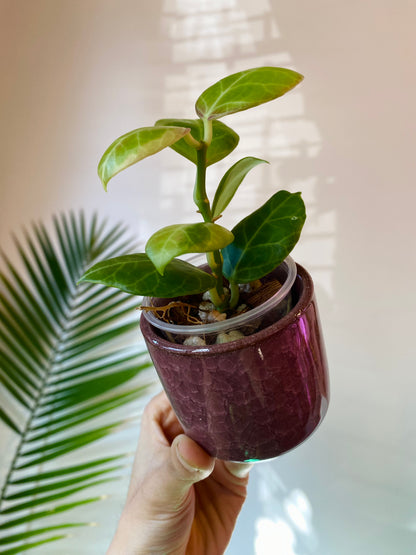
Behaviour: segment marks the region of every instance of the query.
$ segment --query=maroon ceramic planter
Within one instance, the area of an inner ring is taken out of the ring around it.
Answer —
[[[228,343],[194,347],[175,344],[162,337],[160,331],[149,323],[143,313],[141,320],[141,329],[159,377],[186,434],[193,438],[210,454],[220,459],[238,461],[257,461],[275,457],[299,445],[316,429],[327,411],[329,395],[327,364],[312,279],[305,269],[298,265],[296,278],[291,289],[293,307],[290,312],[264,329],[241,339]]]

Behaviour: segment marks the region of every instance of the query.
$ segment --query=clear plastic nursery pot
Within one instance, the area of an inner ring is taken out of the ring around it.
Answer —
[[[327,363],[312,279],[306,270],[289,258],[271,273],[284,285],[277,292],[259,307],[223,322],[192,326],[177,326],[160,321],[150,312],[143,311],[141,318],[141,329],[159,377],[184,431],[213,456],[223,460],[242,461],[257,461],[276,457],[302,443],[317,427],[325,416],[329,400]],[[238,329],[238,339],[224,343],[215,343],[219,334],[231,334]],[[204,345],[187,345],[182,343],[188,334],[204,339]],[[166,299],[152,299],[152,304],[166,304]]]

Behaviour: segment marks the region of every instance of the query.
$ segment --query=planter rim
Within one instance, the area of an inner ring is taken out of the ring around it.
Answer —
[[[297,271],[295,277],[300,279],[302,283],[299,299],[289,312],[289,313],[270,326],[244,338],[226,343],[203,346],[191,346],[173,343],[157,335],[143,312],[140,319],[141,331],[148,341],[162,349],[186,356],[191,356],[195,354],[207,356],[230,352],[245,348],[253,345],[263,340],[272,334],[277,333],[294,323],[299,319],[312,301],[314,293],[314,287],[312,279],[308,272],[301,265],[295,264]]]
[[[167,333],[171,333],[181,335],[186,337],[190,336],[224,332],[244,326],[254,319],[261,317],[266,312],[277,305],[289,294],[297,275],[296,264],[289,255],[279,266],[285,266],[287,271],[287,275],[285,280],[280,289],[262,304],[244,313],[222,321],[196,325],[177,325],[166,322],[158,318],[151,311],[144,311],[143,315],[149,322],[153,326]],[[145,297],[142,302],[142,306],[151,306],[151,297]],[[198,259],[197,256],[190,260]]]

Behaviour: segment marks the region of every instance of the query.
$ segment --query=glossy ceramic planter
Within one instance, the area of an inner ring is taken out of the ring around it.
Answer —
[[[149,323],[144,314],[141,318],[141,329],[151,356],[163,386],[186,433],[196,441],[210,454],[220,459],[238,461],[256,461],[275,457],[295,447],[308,438],[321,422],[327,410],[329,398],[327,364],[312,279],[305,269],[297,265],[297,274],[291,290],[293,306],[289,313],[265,328],[251,335],[229,343],[196,347],[175,344],[162,337],[160,331]]]

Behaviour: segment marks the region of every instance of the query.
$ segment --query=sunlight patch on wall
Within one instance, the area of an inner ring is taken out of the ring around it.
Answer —
[[[277,552],[281,555],[299,555],[295,550],[296,537],[290,525],[281,519],[274,520],[267,518],[259,518],[256,522],[255,555],[276,555]]]
[[[312,506],[305,492],[299,488],[289,489],[284,483],[271,462],[257,466],[260,479],[258,487],[258,498],[261,508],[261,516],[256,520],[255,555],[274,555],[278,553],[282,555],[310,555],[318,553],[318,539],[313,524],[313,511]]]

